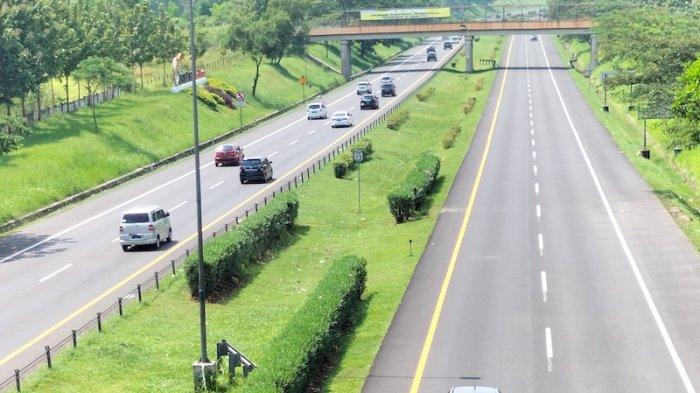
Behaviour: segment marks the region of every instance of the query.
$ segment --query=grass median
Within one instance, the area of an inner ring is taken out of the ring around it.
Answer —
[[[399,130],[391,130],[382,124],[368,135],[374,147],[371,160],[361,164],[361,192],[362,214],[357,214],[357,170],[351,171],[345,179],[336,179],[330,164],[297,190],[300,206],[295,230],[282,244],[270,261],[257,267],[249,282],[224,301],[208,305],[208,329],[211,349],[214,341],[225,339],[255,362],[265,358],[275,344],[275,339],[293,316],[300,309],[325,273],[331,261],[345,254],[354,254],[368,260],[366,293],[355,328],[341,348],[337,365],[331,369],[323,390],[330,392],[359,392],[420,257],[468,147],[488,97],[496,71],[485,71],[467,77],[461,72],[465,65],[463,55],[455,57],[455,68],[448,66],[429,84],[437,90],[425,103],[413,98],[403,107],[412,113]],[[198,310],[181,275],[163,284],[161,290],[148,293],[144,304],[129,307],[125,319],[108,319],[103,333],[92,333],[74,350],[69,350],[56,358],[53,370],[43,370],[31,376],[25,384],[23,392],[89,392],[112,391],[149,392],[191,392],[191,365],[198,355]],[[387,193],[401,181],[421,154],[428,149],[441,157],[441,176],[428,202],[427,215],[397,226],[387,206]],[[456,123],[464,128],[451,149],[442,149],[441,142],[443,134]],[[486,56],[500,41],[499,37],[485,37],[475,44],[475,56]],[[476,106],[467,116],[461,107],[470,97],[476,97]],[[486,88],[479,90],[475,87],[481,77]],[[413,256],[408,253],[409,239],[413,241]]]
[[[590,80],[574,69],[570,71],[572,78],[600,121],[610,133],[612,137],[631,163],[657,196],[698,250],[700,250],[700,197],[697,190],[697,185],[700,180],[700,149],[696,148],[684,151],[676,158],[667,145],[667,136],[662,129],[660,120],[648,120],[648,147],[651,151],[651,159],[647,160],[639,154],[643,138],[643,121],[637,118],[636,111],[627,109],[629,104],[624,88],[608,93],[607,102],[610,108],[609,112],[603,112],[604,98],[602,88],[596,81],[600,81],[601,72],[611,70],[609,62],[603,61]],[[588,44],[575,41],[566,49],[560,39],[554,39],[555,45],[564,63],[573,57],[578,61],[577,68],[586,69],[590,58]]]
[[[71,114],[54,116],[37,124],[32,135],[25,138],[25,146],[7,155],[0,155],[0,174],[3,196],[0,200],[0,225],[67,197],[191,147],[193,142],[191,127],[191,98],[186,94],[171,94],[167,88],[153,87],[100,105],[96,108],[98,131],[93,129],[90,110],[86,109]],[[224,68],[212,70],[207,75],[219,78],[248,93],[248,105],[243,111],[243,125],[302,100],[304,92],[298,82],[300,76],[308,74],[309,84],[304,91],[307,97],[329,87],[343,82],[342,76],[301,58],[283,58],[281,64],[263,64],[256,98],[250,94],[254,70],[253,62],[248,59]],[[206,140],[225,133],[240,126],[240,112],[222,106],[216,111],[200,104],[200,140]],[[385,59],[404,49],[405,44],[385,49],[377,58]]]

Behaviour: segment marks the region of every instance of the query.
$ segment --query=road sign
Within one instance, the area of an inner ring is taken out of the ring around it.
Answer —
[[[362,163],[364,158],[363,155],[363,151],[358,149],[353,152],[354,160],[357,163]]]
[[[234,107],[238,108],[242,108],[246,106],[246,101],[235,101],[234,103]]]
[[[304,85],[308,84],[308,80],[307,77],[302,75],[299,79],[299,83],[302,85]]]
[[[246,97],[245,93],[242,91],[237,91],[235,95],[235,99],[238,101],[245,101]]]

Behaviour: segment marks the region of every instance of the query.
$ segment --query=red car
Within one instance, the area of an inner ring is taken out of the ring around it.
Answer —
[[[217,166],[230,164],[233,165],[240,165],[240,163],[244,158],[245,156],[240,146],[234,145],[226,144],[218,147],[215,152],[215,165]]]

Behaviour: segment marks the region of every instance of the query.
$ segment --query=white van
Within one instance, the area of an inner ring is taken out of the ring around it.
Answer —
[[[327,112],[327,106],[323,103],[310,103],[307,108],[307,116],[309,120],[316,119],[325,119],[328,117]]]
[[[121,223],[119,229],[119,239],[123,251],[127,252],[130,246],[151,245],[158,249],[163,241],[169,243],[172,239],[172,229],[169,214],[159,207],[154,206],[129,209],[122,214]]]

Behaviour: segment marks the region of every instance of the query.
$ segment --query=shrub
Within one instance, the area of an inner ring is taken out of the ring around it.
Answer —
[[[199,101],[206,105],[210,108],[216,110],[218,106],[218,103],[214,95],[205,89],[201,87],[197,89],[197,97]],[[187,91],[190,96],[193,94],[191,88],[188,88]]]
[[[454,125],[450,126],[450,130],[449,131],[450,133],[454,133],[455,135],[456,136],[462,133],[462,126],[457,124]]]
[[[475,97],[470,97],[467,102],[464,103],[462,107],[462,110],[465,115],[468,115],[473,109],[475,105],[476,99]]]
[[[480,77],[476,79],[475,86],[475,90],[478,91],[482,90],[484,86],[484,78],[482,77]]]
[[[366,281],[366,261],[362,258],[350,255],[335,260],[304,305],[288,322],[259,363],[261,367],[251,374],[242,386],[241,392],[266,392],[303,393],[308,392],[312,378],[322,375],[327,366],[335,358],[342,338],[352,327],[359,307],[361,303]]]
[[[435,91],[435,87],[429,87],[429,88],[419,91],[416,95],[417,99],[421,102],[424,102],[433,95]]]
[[[361,139],[350,148],[353,153],[357,150],[362,150],[365,160],[373,151],[372,141],[366,138],[362,138],[364,139]]]
[[[448,149],[452,147],[456,138],[457,135],[451,132],[447,132],[443,137],[442,141],[442,145],[444,149]]]
[[[333,166],[335,177],[340,179],[344,177],[354,165],[354,161],[353,157],[351,153],[347,151],[345,151],[338,156],[333,163]]]
[[[233,86],[226,82],[217,78],[208,78],[208,85],[214,88],[222,91],[228,94],[229,96],[234,97],[238,90]]]
[[[211,298],[238,286],[250,277],[253,265],[263,260],[266,255],[273,246],[278,243],[282,236],[291,230],[298,213],[298,196],[292,192],[286,192],[281,194],[261,209],[240,224],[224,234],[210,240],[204,246],[205,275],[204,280],[207,297]],[[196,296],[198,289],[198,262],[197,253],[193,253],[186,261],[184,266],[188,285],[192,296]]]
[[[204,88],[209,92],[210,92],[215,99],[219,105],[227,106],[229,108],[234,109],[234,105],[233,101],[232,96],[225,91],[208,85]]]
[[[411,170],[401,184],[389,193],[387,197],[390,210],[397,223],[402,223],[414,216],[425,201],[434,184],[440,169],[440,161],[438,157],[431,153],[426,152],[421,157],[414,168]]]
[[[400,109],[389,117],[387,121],[387,128],[394,130],[398,130],[403,123],[409,118],[410,114],[409,110],[404,109]]]

